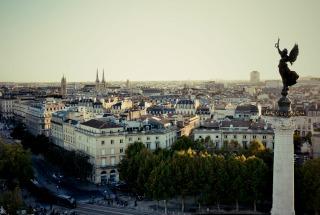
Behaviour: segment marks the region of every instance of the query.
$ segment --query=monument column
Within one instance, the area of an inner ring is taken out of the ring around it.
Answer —
[[[291,118],[273,117],[273,124],[275,136],[274,145],[274,153],[273,176],[273,195],[271,215],[295,215],[294,206],[294,146],[293,142],[294,124]]]
[[[288,61],[292,65],[296,60],[299,53],[299,49],[296,43],[288,55],[287,49],[281,50],[279,46],[280,39],[279,38],[275,46],[281,58],[278,66],[283,85],[283,88],[281,92],[282,97],[278,100],[278,110],[271,112],[268,118],[271,122],[274,128],[275,139],[274,142],[274,152],[273,175],[273,194],[271,214],[274,215],[295,215],[294,204],[294,146],[293,141],[294,123],[291,117],[297,114],[291,111],[291,102],[288,96],[289,87],[296,84],[299,76],[295,71],[291,71],[288,66]]]

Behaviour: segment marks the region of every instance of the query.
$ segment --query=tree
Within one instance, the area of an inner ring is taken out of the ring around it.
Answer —
[[[260,140],[252,140],[250,143],[249,149],[248,149],[250,154],[253,155],[255,155],[260,152],[265,150],[265,147]]]
[[[18,182],[22,183],[26,182],[33,177],[33,172],[31,160],[31,152],[24,150],[21,144],[5,144],[0,141],[0,178],[6,179],[8,183],[13,186],[11,188],[15,187]]]
[[[125,152],[127,158],[129,159],[135,156],[139,152],[143,149],[146,148],[144,144],[141,142],[135,142],[132,144],[128,145],[128,146]]]
[[[194,141],[189,138],[185,136],[181,136],[183,137],[178,138],[178,140],[172,144],[171,149],[173,151],[188,150],[190,148],[194,150],[202,150],[204,149],[204,145],[198,141]]]
[[[14,128],[11,133],[11,136],[15,139],[20,139],[20,140],[25,138],[26,133],[26,129],[24,125],[25,124],[20,123],[18,124],[14,127]]]
[[[199,156],[194,157],[195,172],[194,183],[194,190],[192,190],[193,194],[197,200],[197,202],[199,206],[199,212],[201,208],[201,203],[207,202],[208,194],[210,190],[210,189],[208,181],[208,177],[210,174],[211,169],[210,166],[211,156],[206,152],[204,152],[199,154]]]
[[[159,201],[160,200],[164,200],[165,206],[165,214],[167,214],[167,201],[174,196],[175,192],[175,189],[172,182],[173,179],[171,173],[170,165],[169,161],[161,161],[159,165],[151,172],[147,185],[148,194],[153,198]]]
[[[195,175],[195,169],[192,155],[191,154],[187,152],[188,153],[174,155],[170,163],[170,167],[172,174],[173,185],[175,188],[176,192],[180,195],[182,200],[181,203],[181,211],[184,212],[185,206],[184,201],[185,203],[185,198],[186,196],[191,194],[194,189],[195,185],[194,181]]]
[[[6,191],[0,195],[0,205],[3,206],[7,213],[8,214],[16,214],[17,210],[21,208],[23,205],[23,203],[21,195],[21,191],[19,187],[17,187],[12,191]]]
[[[141,192],[141,186],[137,184],[139,182],[137,182],[139,174],[140,165],[141,165],[145,157],[141,156],[140,152],[146,149],[143,143],[139,142],[136,142],[128,146],[125,157],[122,159],[118,167],[119,172],[120,174],[120,178],[128,183],[130,187],[134,189],[135,192]],[[141,170],[140,175],[144,172]]]
[[[157,161],[155,157],[151,151],[147,149],[143,149],[137,154],[137,158],[139,165],[139,169],[135,171],[138,171],[137,179],[135,184],[135,188],[136,192],[141,194],[145,194],[147,190],[147,183],[150,175],[154,168],[156,167]]]
[[[210,168],[211,170],[209,176],[209,181],[210,193],[209,195],[211,200],[217,204],[218,208],[219,211],[220,209],[220,204],[223,199],[224,198],[226,189],[225,188],[226,184],[224,180],[227,176],[225,165],[226,165],[224,156],[219,155],[221,156],[213,156],[210,163],[211,163]]]
[[[239,200],[243,198],[245,195],[245,186],[244,181],[246,180],[245,175],[245,160],[246,160],[245,156],[236,156],[238,157],[231,156],[233,157],[229,157],[226,161],[226,166],[227,178],[223,179],[228,182],[226,183],[230,186],[226,186],[226,191],[227,195],[226,196],[229,201],[232,201],[236,203],[236,210],[239,211]]]
[[[228,148],[233,151],[235,150],[239,150],[240,147],[238,141],[236,140],[231,140],[228,144]]]
[[[257,201],[262,199],[266,184],[266,177],[267,167],[263,160],[254,156],[253,156],[246,158],[245,165],[245,169],[246,187],[246,196],[247,196],[249,200],[253,201],[254,211],[256,211],[256,205]]]
[[[294,151],[296,152],[300,152],[302,143],[302,139],[299,132],[297,131],[295,131],[293,136],[294,144]]]
[[[303,199],[306,206],[306,209],[315,214],[319,214],[320,212],[320,158],[316,158],[316,159],[306,161],[303,165],[301,169],[301,170],[302,188],[303,186],[302,193]]]

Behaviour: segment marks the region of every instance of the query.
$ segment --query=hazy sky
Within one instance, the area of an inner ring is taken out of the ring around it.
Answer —
[[[211,0],[158,0],[136,0],[82,0],[27,0],[23,1],[9,0],[0,0],[0,81],[59,81],[64,73],[69,81],[95,81],[96,68],[104,69],[107,80],[191,80],[222,79],[226,80],[249,79],[249,73],[253,70],[259,70],[262,79],[279,79],[277,68],[279,57],[273,45],[280,36],[280,47],[291,48],[296,41],[299,45],[300,54],[293,68],[302,76],[319,76],[320,58],[320,0],[263,0],[223,0],[219,1]]]

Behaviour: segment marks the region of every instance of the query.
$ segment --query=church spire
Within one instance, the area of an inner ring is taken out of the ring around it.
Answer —
[[[106,83],[105,82],[104,69],[103,70],[102,79],[102,83]]]
[[[101,82],[99,80],[98,72],[98,68],[97,67],[96,78],[96,83],[97,83]]]

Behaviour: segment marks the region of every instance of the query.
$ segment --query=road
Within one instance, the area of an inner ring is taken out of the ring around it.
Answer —
[[[97,198],[102,198],[102,191],[96,188],[97,189],[92,189],[92,187],[91,187],[87,189],[81,189],[76,186],[77,185],[76,178],[71,181],[68,181],[72,179],[62,179],[60,183],[52,177],[53,173],[55,173],[56,172],[49,167],[48,167],[44,161],[35,156],[32,157],[32,161],[34,168],[36,177],[38,182],[50,190],[55,193],[69,195],[73,197],[77,200],[88,200],[93,196]],[[58,185],[59,189],[56,188]]]
[[[155,214],[160,215],[161,213],[149,211],[147,212],[143,212],[132,209],[124,208],[118,208],[114,207],[104,206],[89,204],[80,204],[80,202],[77,206],[77,208],[72,211],[74,211],[81,215],[144,215]]]

